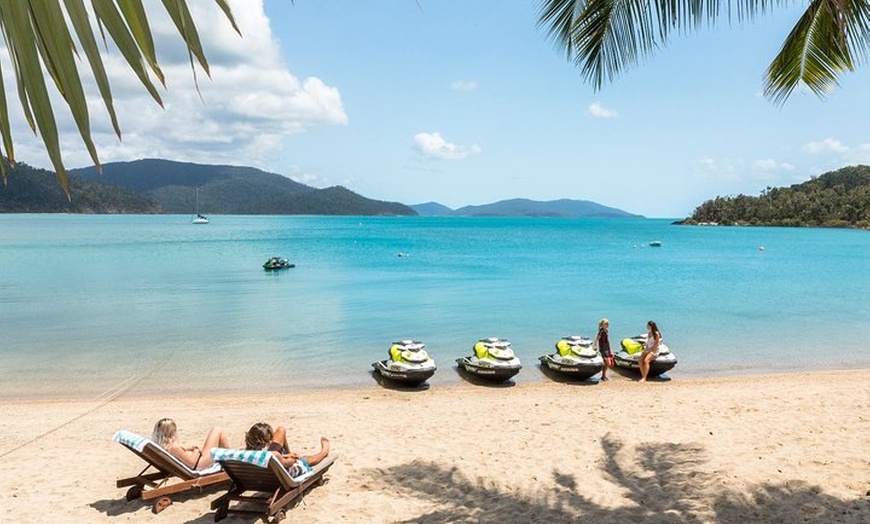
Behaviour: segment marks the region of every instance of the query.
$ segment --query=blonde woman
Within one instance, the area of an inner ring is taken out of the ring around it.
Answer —
[[[157,421],[152,432],[152,441],[162,447],[192,470],[200,470],[208,468],[214,464],[210,452],[213,447],[229,448],[228,438],[220,428],[212,428],[208,434],[202,447],[194,446],[183,446],[178,441],[178,435],[177,426],[174,420],[170,418],[164,418]]]

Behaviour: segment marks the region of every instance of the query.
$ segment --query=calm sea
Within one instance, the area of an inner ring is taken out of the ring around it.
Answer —
[[[209,225],[195,225],[183,216],[0,215],[0,396],[97,397],[122,390],[139,393],[226,390],[261,391],[363,386],[377,387],[370,373],[370,362],[384,357],[391,341],[407,337],[423,340],[440,366],[431,386],[461,381],[453,363],[481,337],[509,338],[525,366],[516,381],[548,381],[537,366],[537,356],[550,351],[558,337],[569,334],[594,335],[598,318],[609,317],[613,341],[643,332],[647,319],[657,320],[666,342],[681,360],[670,377],[870,367],[870,234],[866,231],[817,229],[677,227],[667,220],[507,218],[214,216]],[[277,273],[264,272],[260,265],[272,255],[288,256],[297,267]]]

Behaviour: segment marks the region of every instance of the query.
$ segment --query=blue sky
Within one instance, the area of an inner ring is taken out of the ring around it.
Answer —
[[[667,46],[596,93],[536,24],[538,1],[343,0],[282,2],[233,1],[244,37],[232,33],[210,2],[197,2],[195,15],[207,26],[203,43],[213,66],[210,79],[198,74],[201,98],[196,94],[189,66],[157,16],[154,23],[168,80],[165,110],[144,98],[143,91],[118,63],[109,67],[125,137],[120,142],[112,135],[97,96],[92,103],[95,134],[102,162],[150,157],[255,166],[318,187],[340,184],[368,197],[411,204],[434,201],[453,207],[519,197],[546,200],[561,198],[585,199],[652,217],[684,217],[704,200],[720,195],[757,194],[766,187],[796,184],[829,170],[870,161],[870,138],[865,121],[870,99],[867,67],[843,77],[841,87],[822,100],[801,89],[781,108],[761,97],[764,70],[799,15],[800,5],[731,29],[726,24],[673,38]],[[70,123],[62,125],[64,154],[70,168],[90,164]],[[35,139],[19,131],[17,158],[33,165],[49,167]]]

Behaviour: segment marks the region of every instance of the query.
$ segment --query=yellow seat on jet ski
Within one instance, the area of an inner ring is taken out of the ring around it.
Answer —
[[[478,359],[486,358],[488,354],[488,350],[486,346],[483,342],[477,342],[474,346],[474,350],[476,355]]]
[[[622,347],[630,354],[634,354],[642,352],[644,347],[643,344],[631,338],[627,338],[622,340]]]
[[[557,342],[556,347],[560,355],[564,357],[571,353],[571,349],[570,345],[567,340],[562,339]]]
[[[395,362],[403,362],[406,360],[402,356],[403,347],[397,345],[392,345],[389,351],[390,358]]]

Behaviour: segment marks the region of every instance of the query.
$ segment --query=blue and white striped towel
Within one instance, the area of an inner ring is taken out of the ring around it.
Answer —
[[[186,471],[192,476],[203,476],[215,473],[221,470],[221,466],[216,462],[207,468],[196,470],[192,469],[163,448],[159,446],[151,440],[126,430],[118,430],[113,437],[113,441],[118,442],[131,448],[142,454],[146,445],[151,444],[154,449],[168,460],[173,462]]]
[[[249,463],[263,468],[267,467],[269,460],[274,456],[271,451],[265,450],[238,450],[222,448],[212,448],[211,455],[215,461],[228,460],[232,460]]]
[[[150,440],[126,430],[118,430],[113,437],[113,441],[123,444],[139,452],[142,452],[145,446]]]
[[[224,460],[233,460],[252,464],[262,468],[267,467],[270,460],[277,460],[273,452],[266,450],[235,450],[223,448],[213,448],[211,452],[212,458],[217,462]],[[288,475],[296,482],[302,482],[313,474],[314,470],[304,459],[299,459],[287,469]]]

